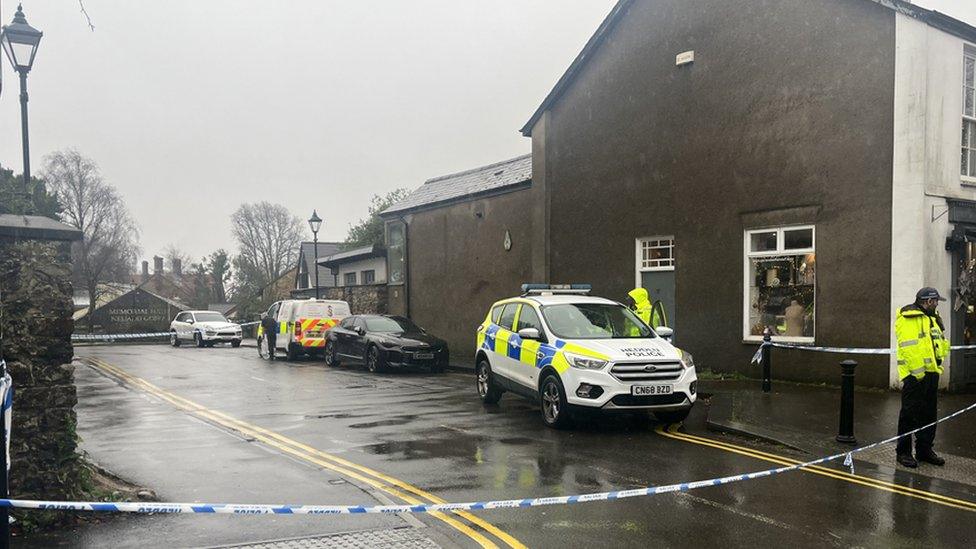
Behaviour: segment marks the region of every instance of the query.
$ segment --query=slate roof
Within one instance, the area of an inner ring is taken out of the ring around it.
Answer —
[[[312,270],[312,265],[315,257],[314,242],[301,242],[300,257],[299,261],[305,262],[305,268],[309,275],[309,287],[314,289],[315,281],[315,271]],[[320,260],[339,252],[340,243],[336,242],[318,242],[318,257]],[[334,286],[334,278],[330,269],[319,266],[318,276],[319,278],[319,287],[330,287]]]
[[[327,267],[338,266],[347,263],[369,258],[379,257],[383,257],[387,254],[385,250],[382,246],[372,245],[336,253],[327,257],[319,258],[319,265]]]
[[[464,171],[427,180],[424,184],[401,201],[383,211],[380,216],[386,217],[409,211],[439,206],[469,198],[505,190],[531,182],[532,168],[532,160],[531,153],[508,160]]]

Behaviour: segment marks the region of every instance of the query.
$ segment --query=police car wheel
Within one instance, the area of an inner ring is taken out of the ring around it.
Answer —
[[[289,344],[287,348],[286,357],[286,361],[294,361],[298,359],[299,353],[297,346],[293,344]]]
[[[540,399],[542,416],[544,421],[547,426],[558,429],[568,426],[570,422],[569,413],[565,394],[562,385],[557,376],[553,374],[549,374],[544,380],[541,386]]]
[[[180,347],[181,343],[181,342],[177,334],[178,333],[174,331],[172,332],[171,333],[171,345],[174,347]]]
[[[477,367],[477,378],[476,378],[478,394],[482,401],[487,404],[494,404],[498,402],[502,394],[496,383],[487,359],[482,358]]]
[[[685,420],[690,413],[690,408],[688,409],[673,411],[664,411],[654,412],[655,417],[661,422],[666,424],[679,423]]]
[[[241,340],[232,340],[231,345],[234,348],[239,348],[241,345]]]

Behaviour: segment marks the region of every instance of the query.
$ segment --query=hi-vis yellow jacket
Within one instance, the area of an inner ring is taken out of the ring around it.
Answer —
[[[943,332],[943,323],[937,313],[933,318],[914,304],[900,308],[895,321],[895,329],[897,341],[897,361],[900,380],[912,375],[919,379],[923,378],[926,372],[943,373],[942,362],[949,352],[950,345]]]
[[[652,307],[647,290],[643,288],[636,288],[627,293],[635,301],[634,312],[645,324],[651,325]]]

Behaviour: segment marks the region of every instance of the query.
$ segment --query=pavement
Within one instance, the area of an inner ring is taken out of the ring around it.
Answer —
[[[536,404],[506,394],[497,406],[483,406],[477,398],[473,374],[400,372],[375,375],[353,366],[330,368],[318,361],[271,362],[258,358],[253,348],[176,349],[160,345],[79,347],[75,373],[79,389],[78,430],[84,448],[98,464],[133,483],[154,489],[162,501],[226,503],[358,504],[479,501],[579,494],[693,481],[764,470],[811,457],[816,437],[830,432],[837,422],[801,396],[810,388],[777,384],[764,409],[747,382],[705,382],[713,404],[730,393],[730,418],[740,425],[760,424],[761,413],[781,414],[778,436],[791,430],[821,434],[792,439],[788,447],[765,439],[711,431],[712,408],[703,400],[680,429],[660,425],[645,416],[596,416],[579,420],[572,430],[556,431],[543,426]],[[180,515],[106,516],[103,522],[14,541],[15,547],[390,547],[529,547],[600,546],[626,547],[707,545],[756,546],[972,547],[976,541],[976,488],[970,479],[944,478],[859,459],[855,475],[840,464],[725,485],[648,497],[537,508],[501,509],[441,516],[409,515],[288,516]],[[965,435],[951,433],[956,424],[973,422],[965,415],[939,431],[951,464],[966,457]],[[858,392],[858,436],[869,441],[869,416],[859,414],[870,398]],[[832,389],[821,387],[821,406]],[[888,412],[876,411],[880,422]]]
[[[901,400],[900,392],[875,389],[859,389],[854,392],[854,433],[858,442],[854,445],[839,443],[835,439],[839,429],[840,387],[782,383],[774,383],[770,393],[762,393],[759,380],[737,381],[703,381],[700,389],[711,394],[707,424],[710,430],[741,435],[792,448],[813,456],[829,455],[889,438],[897,434],[897,423]],[[947,468],[923,464],[917,472],[923,475],[962,482],[976,482],[976,416],[973,412],[938,425],[935,450],[949,461]],[[976,394],[939,394],[939,418],[975,403]],[[878,464],[894,465],[895,455],[893,443],[880,449],[857,455],[860,460]]]

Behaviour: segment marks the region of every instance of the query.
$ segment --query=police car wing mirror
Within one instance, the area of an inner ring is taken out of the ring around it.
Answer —
[[[664,326],[659,327],[654,329],[654,330],[659,336],[663,338],[668,339],[672,338],[674,332],[672,328]]]
[[[366,329],[361,326],[356,326],[355,328],[354,326],[354,331],[361,336],[366,334]]]
[[[518,335],[523,339],[534,340],[541,340],[541,335],[538,329],[534,328],[524,328],[518,331]]]

